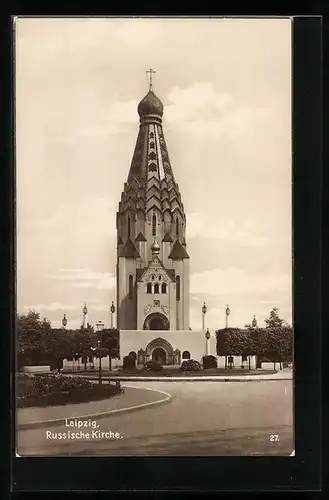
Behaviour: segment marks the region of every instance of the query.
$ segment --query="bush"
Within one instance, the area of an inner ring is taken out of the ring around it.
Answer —
[[[191,359],[189,360],[183,361],[182,365],[181,365],[180,369],[186,371],[198,371],[202,370],[202,366],[201,365],[198,361]]]
[[[149,371],[162,371],[163,368],[161,364],[155,361],[149,361],[144,365],[143,369]]]
[[[95,384],[81,377],[72,377],[60,375],[34,375],[20,374],[17,378],[17,408],[32,407],[40,407],[61,405],[94,401],[107,398],[120,394],[123,390],[119,387],[112,384]]]
[[[87,390],[93,387],[93,385],[91,381],[81,378],[76,377],[64,376],[57,374],[45,375],[19,374],[17,378],[17,395],[23,397],[31,395],[44,394],[52,394],[58,392],[63,392],[67,391],[70,392]]]
[[[123,370],[131,370],[136,368],[136,361],[134,357],[132,356],[125,356],[123,359]]]
[[[203,369],[206,369],[217,368],[217,360],[215,356],[209,355],[205,355],[207,356],[203,356],[202,361]]]

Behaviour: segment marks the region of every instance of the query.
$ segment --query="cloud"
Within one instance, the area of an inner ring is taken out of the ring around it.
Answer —
[[[231,136],[236,137],[242,134],[250,133],[250,129],[267,119],[271,118],[271,110],[267,108],[242,106],[241,104],[237,103],[232,95],[216,91],[212,83],[206,82],[195,82],[192,86],[182,89],[178,87],[174,87],[169,93],[168,98],[170,104],[165,107],[165,119],[172,130],[179,131],[187,134],[210,137],[216,138],[220,136]]]
[[[167,98],[170,104],[165,107],[166,119],[169,123],[182,122],[194,120],[201,115],[206,119],[217,114],[227,112],[235,108],[235,103],[233,97],[228,94],[221,94],[215,91],[212,83],[204,82],[195,82],[192,86],[182,89],[177,86],[170,91]]]
[[[60,281],[68,281],[73,288],[91,288],[101,290],[110,290],[115,288],[116,284],[116,278],[114,274],[107,272],[99,272],[93,271],[86,269],[75,269],[71,270],[61,270],[56,274],[52,274],[48,275],[48,278]]]
[[[75,304],[64,304],[56,302],[52,302],[54,303],[46,304],[38,304],[31,306],[24,306],[25,311],[26,310],[33,310],[37,312],[42,311],[63,311],[74,310],[79,309],[80,306]]]
[[[285,293],[291,289],[291,275],[282,273],[276,274],[267,273],[266,275],[262,274],[258,275],[249,273],[242,269],[233,267],[226,269],[216,269],[192,274],[191,279],[191,293],[202,294],[245,294],[265,292],[272,290]]]
[[[64,205],[61,206],[49,216],[45,218],[35,218],[28,221],[20,220],[21,226],[30,230],[47,230],[48,233],[55,232],[68,235],[72,241],[90,240],[92,234],[92,238],[97,238],[105,236],[110,236],[114,237],[116,233],[114,204],[112,200],[104,197],[98,197],[94,196],[88,198],[81,202],[76,204],[72,204],[68,207]]]
[[[237,246],[262,247],[272,244],[271,240],[262,234],[263,233],[262,224],[264,222],[260,217],[257,221],[256,218],[247,218],[241,221],[231,218],[226,219],[220,222],[218,220],[213,220],[209,217],[204,216],[201,212],[193,212],[186,215],[187,221],[186,234],[188,239],[197,238],[201,238],[216,241],[226,242],[230,240],[230,244]]]

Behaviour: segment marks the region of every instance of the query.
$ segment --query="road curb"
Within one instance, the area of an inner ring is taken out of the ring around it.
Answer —
[[[96,413],[79,416],[58,418],[59,419],[54,419],[43,421],[32,422],[18,425],[17,428],[19,430],[24,430],[39,429],[44,428],[50,426],[57,426],[65,424],[65,419],[77,419],[81,420],[92,419],[98,419],[105,418],[112,415],[120,413],[126,413],[132,411],[136,411],[141,409],[145,409],[152,406],[155,406],[170,402],[172,398],[170,394],[164,391],[148,388],[144,388],[144,389],[155,392],[165,395],[165,397],[160,400],[133,406],[111,410],[103,412]]]
[[[292,378],[290,377],[262,378],[257,378],[257,376],[251,378],[243,377],[215,377],[211,378],[201,377],[171,377],[120,377],[110,378],[111,382],[115,381],[126,382],[193,382],[197,381],[208,382],[259,382],[292,380]],[[91,380],[97,380],[97,378],[89,377],[85,376],[86,379]]]

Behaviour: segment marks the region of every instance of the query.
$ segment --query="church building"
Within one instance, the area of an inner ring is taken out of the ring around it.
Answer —
[[[148,93],[140,102],[137,109],[140,123],[134,152],[127,179],[124,185],[116,217],[117,237],[117,326],[120,331],[120,351],[121,357],[133,352],[139,365],[151,359],[155,359],[166,365],[178,365],[184,359],[194,358],[199,361],[206,352],[206,339],[203,331],[194,332],[190,330],[189,305],[189,259],[186,238],[186,217],[180,191],[174,175],[163,131],[162,121],[164,106],[152,89],[152,70],[150,70],[150,85]]]

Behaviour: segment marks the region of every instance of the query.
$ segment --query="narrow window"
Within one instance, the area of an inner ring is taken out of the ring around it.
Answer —
[[[152,293],[152,285],[151,283],[147,283],[147,293],[150,294]]]
[[[132,299],[133,297],[133,275],[129,275],[129,299]]]
[[[155,215],[153,215],[152,220],[152,236],[156,236],[156,226],[157,220]]]
[[[190,352],[188,351],[183,351],[182,355],[182,359],[190,359]]]
[[[131,220],[129,216],[128,218],[128,238],[130,238],[131,234]]]
[[[179,301],[180,299],[180,277],[178,274],[176,277],[176,300]]]
[[[179,221],[177,216],[176,218],[176,235],[178,238],[179,234]]]
[[[167,293],[167,287],[166,283],[162,283],[162,293],[165,294]]]
[[[151,279],[154,280],[155,280],[155,275],[152,275]]]
[[[159,294],[159,284],[156,283],[154,286],[154,294]]]

